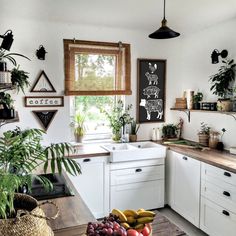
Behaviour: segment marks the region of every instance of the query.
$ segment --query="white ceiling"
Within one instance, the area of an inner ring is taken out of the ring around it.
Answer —
[[[150,31],[150,33],[159,28],[163,13],[163,0],[77,0],[0,0],[1,10],[1,17],[8,17],[12,16],[24,18],[36,19],[79,24],[89,24],[133,29]],[[200,30],[205,28],[236,17],[236,0],[166,0],[166,17],[168,21],[168,26],[173,29],[182,33],[189,33]]]

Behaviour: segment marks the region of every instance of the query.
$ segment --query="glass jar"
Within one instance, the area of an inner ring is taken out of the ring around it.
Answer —
[[[209,147],[215,149],[217,146],[218,141],[219,143],[219,137],[220,133],[218,132],[210,132],[209,143]]]

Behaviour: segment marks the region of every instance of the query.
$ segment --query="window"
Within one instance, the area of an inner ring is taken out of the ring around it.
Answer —
[[[109,127],[109,122],[105,114],[100,111],[103,109],[109,112],[113,107],[119,99],[124,99],[120,96],[75,96],[74,98],[74,102],[73,115],[77,113],[83,114],[85,118],[84,127],[85,125],[85,136],[84,140],[105,139],[110,139],[112,135],[110,125]],[[73,116],[72,119],[73,121]]]
[[[65,71],[65,95],[85,96],[123,95],[131,95],[130,72],[130,45],[121,43],[110,43],[73,40],[64,40]]]

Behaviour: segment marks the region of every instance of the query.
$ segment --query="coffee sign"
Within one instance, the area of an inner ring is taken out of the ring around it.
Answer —
[[[25,99],[25,107],[63,107],[64,105],[64,97],[62,96],[54,96],[50,97],[40,96],[26,96]]]

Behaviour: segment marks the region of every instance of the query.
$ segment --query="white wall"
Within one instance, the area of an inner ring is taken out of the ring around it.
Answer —
[[[227,49],[229,53],[229,58],[236,60],[236,35],[235,31],[236,19],[234,19],[196,33],[183,38],[182,41],[181,63],[182,75],[178,81],[172,85],[178,87],[179,94],[180,96],[182,91],[191,88],[196,91],[199,89],[204,95],[204,101],[216,101],[217,97],[210,91],[209,75],[210,76],[216,73],[221,65],[221,63],[215,64],[211,64],[211,54],[214,49],[222,50]],[[186,115],[179,112],[174,116],[178,117],[179,115],[183,117],[185,121],[184,130],[184,137],[191,140],[198,140],[197,133],[200,127],[200,122],[205,122],[214,129],[220,131],[224,127],[227,131],[223,138],[223,142],[227,145],[225,147],[236,146],[236,120],[232,117],[227,115],[212,113],[201,113],[203,112],[195,113],[197,112],[191,113],[191,123],[188,123]],[[174,103],[174,97],[172,102]]]
[[[219,64],[213,66],[210,61],[210,55],[214,48],[221,50],[226,48],[233,59],[236,54],[236,35],[233,30],[235,27],[236,20],[230,21],[191,35],[168,40],[151,40],[147,36],[150,32],[123,29],[84,25],[77,25],[28,20],[16,18],[10,15],[6,18],[1,19],[0,32],[4,33],[8,28],[13,30],[15,40],[12,47],[11,51],[25,54],[31,58],[31,63],[20,58],[18,61],[22,69],[30,72],[30,79],[33,84],[40,70],[44,69],[57,91],[57,95],[63,95],[64,90],[63,39],[65,38],[70,39],[74,38],[82,40],[109,41],[114,42],[122,41],[131,44],[131,60],[132,66],[131,71],[133,96],[127,96],[126,101],[133,104],[134,109],[133,114],[135,117],[136,97],[137,63],[137,58],[167,59],[166,121],[177,123],[180,116],[184,118],[185,123],[184,132],[184,137],[193,140],[197,140],[197,131],[202,120],[218,130],[224,127],[227,131],[223,141],[229,146],[236,146],[236,122],[232,117],[218,114],[193,113],[191,117],[191,123],[188,123],[184,113],[170,111],[169,108],[173,106],[176,97],[182,96],[182,91],[189,88],[202,90],[207,100],[215,99],[209,90],[209,76],[217,71]],[[65,106],[62,108],[58,108],[58,112],[45,137],[45,142],[49,142],[70,141],[69,116],[69,98],[65,96]],[[30,108],[23,107],[23,99],[24,95],[21,93],[18,95],[14,95],[16,101],[15,105],[19,112],[20,118],[20,122],[6,125],[1,128],[1,132],[13,128],[17,125],[21,127],[40,127],[37,121],[33,115]],[[156,123],[142,125],[137,138],[144,140],[150,138],[152,128],[163,125]],[[45,62],[37,59],[34,54],[40,44],[43,44],[48,52]],[[25,95],[33,95],[27,91]]]
[[[132,64],[131,73],[132,87],[133,95],[125,97],[127,104],[133,103],[133,114],[135,117],[136,97],[137,63],[137,58],[167,59],[167,104],[171,103],[168,94],[174,92],[169,82],[176,79],[177,69],[175,71],[175,57],[172,55],[178,55],[177,50],[180,39],[172,41],[158,41],[149,39],[147,36],[149,32],[143,32],[130,30],[109,28],[95,26],[81,25],[76,25],[57,23],[32,21],[10,17],[2,23],[0,27],[0,32],[4,32],[8,29],[12,29],[15,39],[10,52],[19,52],[31,58],[30,62],[23,59],[19,58],[18,62],[23,70],[30,71],[30,80],[32,84],[41,70],[45,71],[55,88],[58,95],[63,95],[64,85],[64,68],[63,39],[73,39],[115,42],[122,41],[131,44],[131,66]],[[69,116],[69,98],[65,96],[65,106],[62,108],[58,108],[58,112],[50,126],[45,137],[45,142],[49,142],[70,141]],[[23,107],[23,100],[24,94],[20,93],[19,95],[13,95],[15,99],[15,106],[19,112],[20,118],[20,122],[6,125],[1,128],[1,132],[13,128],[17,125],[23,128],[30,127],[36,127],[41,128],[31,111],[32,109]],[[155,122],[154,124],[142,125],[139,134],[139,139],[149,139],[152,127],[157,126]],[[40,44],[43,44],[47,52],[45,61],[38,60],[34,54]],[[37,95],[28,92],[28,88],[25,95]],[[46,94],[37,94],[41,96]],[[171,115],[167,113],[167,117]]]

